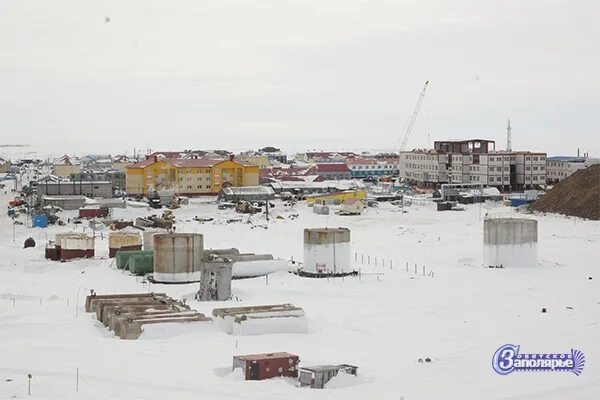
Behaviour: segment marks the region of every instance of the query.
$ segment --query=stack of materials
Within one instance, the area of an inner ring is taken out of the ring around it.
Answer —
[[[250,335],[276,333],[307,333],[307,323],[304,310],[291,304],[278,304],[276,305],[263,305],[243,307],[215,308],[212,312],[220,329],[228,334],[241,335]]]
[[[122,294],[100,295],[93,293],[86,298],[85,312],[95,312],[98,320],[100,321],[122,339],[138,339],[142,333],[144,326],[155,324],[212,322],[212,319],[207,317],[203,314],[191,309],[186,305],[167,296],[163,293]]]

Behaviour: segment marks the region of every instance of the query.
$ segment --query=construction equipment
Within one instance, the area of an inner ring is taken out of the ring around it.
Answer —
[[[426,81],[422,90],[418,98],[416,106],[412,115],[408,122],[402,142],[401,141],[400,151],[404,151],[406,145],[411,133],[424,98],[429,81]]]

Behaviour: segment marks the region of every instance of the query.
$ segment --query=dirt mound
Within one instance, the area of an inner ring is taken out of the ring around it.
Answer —
[[[577,171],[572,175],[559,183],[538,200],[532,204],[531,209],[535,211],[551,213],[555,213],[595,220],[600,220],[600,164],[596,164],[584,169]]]

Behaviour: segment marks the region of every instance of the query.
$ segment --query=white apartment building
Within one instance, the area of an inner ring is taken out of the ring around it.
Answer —
[[[400,178],[406,181],[421,183],[427,186],[436,186],[443,183],[479,183],[485,185],[506,188],[529,188],[540,185],[544,185],[546,181],[546,153],[516,152],[510,152],[494,151],[495,145],[492,141],[474,139],[469,141],[436,142],[434,150],[416,150],[400,153]]]
[[[441,154],[431,151],[413,151],[411,152],[401,152],[399,158],[400,178],[404,180],[428,183],[446,183],[448,179],[447,165],[449,156],[445,154]]]
[[[578,170],[586,168],[594,164],[600,164],[600,159],[583,157],[571,157],[557,156],[555,157],[548,157],[547,162],[547,183],[554,184],[568,177]]]

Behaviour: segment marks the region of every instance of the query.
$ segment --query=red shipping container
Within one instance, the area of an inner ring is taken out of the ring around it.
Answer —
[[[108,216],[109,212],[108,208],[104,207],[100,207],[102,208],[80,208],[79,211],[79,217],[82,218],[103,218]]]
[[[242,368],[245,376],[245,380],[263,380],[281,376],[294,378],[298,376],[298,372],[299,356],[281,351],[280,353],[272,353],[245,355],[233,356],[233,369],[238,368]]]

